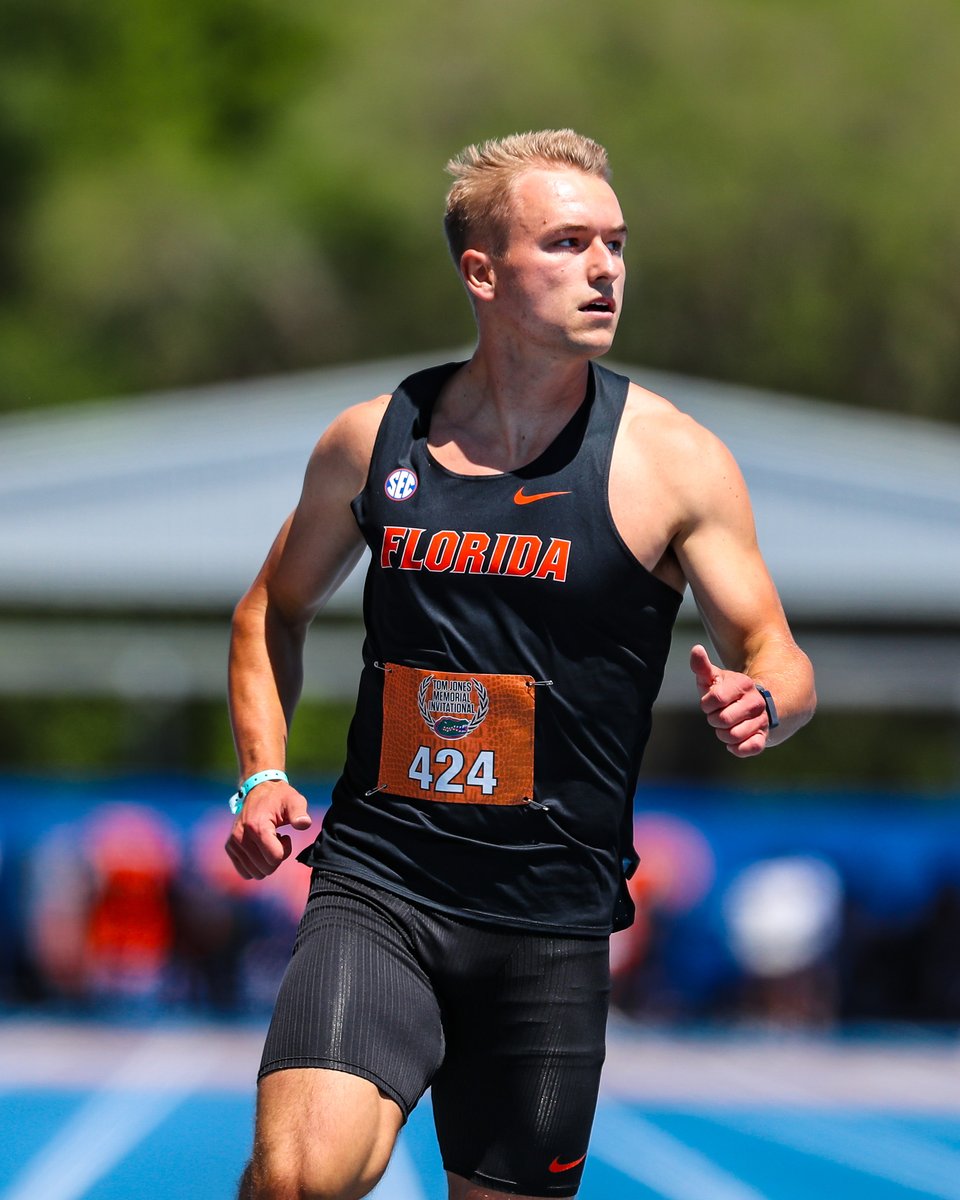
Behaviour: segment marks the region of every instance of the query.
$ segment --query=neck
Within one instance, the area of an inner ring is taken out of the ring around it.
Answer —
[[[451,380],[441,398],[437,414],[443,421],[469,434],[471,439],[499,449],[499,455],[516,463],[528,460],[531,448],[541,442],[548,443],[571,417],[584,399],[589,375],[589,359],[552,360],[493,351],[481,341],[469,362]]]
[[[539,410],[556,411],[557,407],[569,403],[576,407],[582,400],[588,379],[589,359],[585,357],[552,359],[545,357],[511,353],[509,348],[497,347],[492,350],[481,341],[470,361],[467,371],[470,380],[477,389],[477,400],[481,403],[513,412],[522,416],[533,415]]]

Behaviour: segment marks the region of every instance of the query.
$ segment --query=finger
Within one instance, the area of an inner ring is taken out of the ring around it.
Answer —
[[[255,880],[263,878],[264,873],[261,866],[251,860],[241,847],[228,845],[228,853],[236,871],[243,878],[249,880]]]
[[[767,732],[764,730],[740,743],[727,746],[727,750],[736,757],[741,758],[752,757],[758,755],[766,748],[767,740]]]
[[[271,826],[268,830],[262,831],[248,830],[244,838],[244,846],[247,852],[248,858],[254,869],[259,871],[261,878],[272,873],[285,858],[281,835]]]
[[[291,838],[277,833],[278,827],[289,825],[299,830],[308,829],[312,823],[305,798],[293,789],[277,781],[261,785],[259,792],[237,817],[226,848],[237,871],[245,879],[262,879],[271,874],[291,855],[293,848]],[[283,799],[278,799],[278,790]]]
[[[719,669],[711,661],[708,653],[703,645],[697,644],[691,649],[689,663],[699,688],[703,691],[707,691],[714,683],[719,673]]]
[[[287,784],[278,782],[274,785],[270,785],[275,791],[266,795],[276,797],[275,803],[275,825],[279,827],[288,825],[299,830],[308,829],[312,824],[312,819],[308,811],[308,803],[305,797]]]
[[[236,872],[244,879],[249,880],[255,878],[246,862],[245,858],[232,841],[229,839],[225,845],[225,850]]]
[[[718,739],[728,745],[738,745],[759,734],[766,734],[767,726],[764,720],[755,718],[740,722],[730,727],[715,727],[715,733]]]
[[[244,821],[242,815],[234,828],[231,838],[236,852],[254,878],[262,878],[273,872],[283,860],[282,846],[274,824],[269,819]]]
[[[298,830],[304,830],[308,828],[312,825],[312,819],[306,808],[306,803],[304,800],[302,811],[290,812],[283,824],[288,825]]]
[[[715,729],[733,730],[750,722],[756,722],[755,729],[765,729],[768,725],[765,709],[758,693],[742,695],[738,690],[735,701],[728,703],[723,703],[722,697],[712,696],[718,703],[718,707],[712,708],[708,705],[703,706],[708,723]]]

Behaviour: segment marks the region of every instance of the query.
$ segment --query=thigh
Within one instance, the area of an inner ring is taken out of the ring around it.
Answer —
[[[438,1001],[413,949],[413,940],[405,922],[413,916],[403,900],[359,881],[316,871],[290,963],[283,978],[264,1049],[260,1072],[261,1081],[277,1071],[310,1068],[348,1073],[370,1082],[399,1107],[405,1120],[423,1093],[443,1055],[443,1038]]]
[[[609,954],[606,939],[576,939],[527,935],[516,939],[516,948],[496,974],[449,998],[443,1009],[448,1052],[432,1086],[434,1112],[445,1168],[453,1175],[496,1191],[540,1197],[573,1195],[578,1189],[594,1115],[603,1060],[609,991]]]

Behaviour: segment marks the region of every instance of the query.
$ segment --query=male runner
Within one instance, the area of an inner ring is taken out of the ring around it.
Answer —
[[[705,717],[731,754],[746,758],[787,737],[810,718],[815,704],[811,667],[794,642],[755,540],[750,504],[740,471],[718,440],[663,399],[593,363],[611,347],[622,306],[626,228],[602,147],[569,131],[550,131],[470,147],[454,160],[445,223],[451,250],[476,316],[479,343],[469,361],[417,373],[394,392],[343,412],[320,439],[308,467],[301,499],[235,614],[229,681],[242,785],[227,849],[241,876],[262,879],[291,853],[281,826],[308,827],[307,800],[281,775],[288,729],[299,693],[304,635],[312,618],[369,545],[363,670],[345,766],[318,841],[302,856],[314,869],[311,893],[263,1052],[253,1157],[241,1183],[241,1197],[355,1198],[366,1195],[383,1173],[403,1120],[429,1085],[452,1200],[574,1195],[579,1187],[597,1096],[609,988],[607,935],[630,921],[632,798],[681,594],[690,585],[719,661],[695,646],[689,659]]]

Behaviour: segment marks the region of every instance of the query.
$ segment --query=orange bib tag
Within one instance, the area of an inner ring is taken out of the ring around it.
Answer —
[[[387,663],[383,701],[383,730],[379,778],[380,789],[404,797],[455,803],[506,805],[522,804],[533,798],[534,682],[532,676],[434,672]]]

